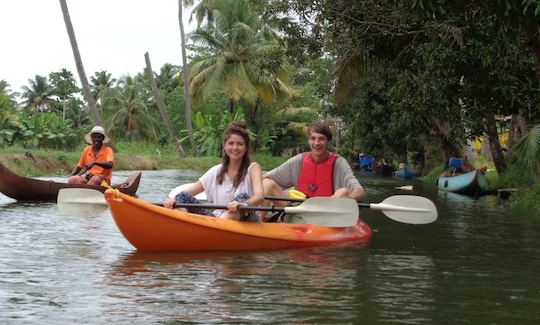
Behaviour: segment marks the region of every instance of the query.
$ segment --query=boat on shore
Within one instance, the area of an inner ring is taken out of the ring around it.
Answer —
[[[195,214],[173,209],[168,209],[124,194],[114,190],[106,190],[105,196],[115,223],[125,238],[138,250],[151,251],[197,251],[232,250],[284,249],[331,245],[340,243],[355,242],[366,243],[370,240],[372,232],[369,226],[360,219],[354,227],[331,227],[312,224],[279,223],[263,222],[250,222],[220,219],[213,217]]]
[[[84,185],[76,184],[71,184],[47,180],[43,180],[21,176],[16,174],[0,163],[0,192],[9,197],[19,201],[47,201],[56,202],[59,190],[63,188],[82,188],[95,189],[105,193],[106,188],[101,186]],[[142,172],[138,171],[132,174],[128,179],[121,183],[111,186],[115,188],[128,195],[134,195],[138,188]]]
[[[438,189],[463,194],[468,194],[477,196],[488,191],[488,184],[484,174],[485,174],[486,168],[481,169],[477,169],[469,172],[453,174],[454,173],[446,173],[439,176],[437,181]]]

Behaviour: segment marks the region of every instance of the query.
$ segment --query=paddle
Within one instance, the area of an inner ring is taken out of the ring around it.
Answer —
[[[285,222],[292,223],[308,223],[331,227],[348,227],[356,225],[359,213],[358,206],[354,200],[345,198],[313,197],[303,201],[300,205],[292,207],[281,207],[243,206],[239,206],[239,210],[258,211],[264,211],[277,212],[282,211],[288,214],[285,218]],[[174,207],[190,208],[188,207],[215,209],[227,209],[227,205],[203,204],[181,203],[176,203]]]
[[[83,215],[100,213],[108,207],[104,197],[103,193],[95,189],[79,188],[64,188],[59,190],[57,200],[57,209],[63,214],[72,214]]]
[[[393,220],[404,223],[413,224],[427,224],[435,221],[438,216],[437,210],[435,204],[430,200],[424,197],[409,195],[395,195],[387,198],[380,203],[357,203],[358,207],[363,208],[368,208],[381,211],[388,217]],[[302,199],[276,197],[265,197],[265,199],[276,201],[303,202]]]
[[[425,197],[408,195],[398,195],[389,197],[379,204],[373,203],[358,203],[358,207],[363,208],[370,208],[376,210],[380,210],[388,217],[393,220],[404,223],[413,224],[426,224],[434,222],[438,216],[437,208],[434,203]],[[293,198],[288,198],[265,196],[266,200],[297,202],[303,202],[305,199]],[[173,197],[193,184],[189,183],[178,186],[169,193],[169,197]],[[198,199],[206,199],[205,192],[198,194]],[[404,185],[401,189],[408,190],[413,188]]]
[[[180,185],[176,187],[169,192],[168,197],[172,198],[174,199],[179,193],[188,189],[194,183],[189,183],[181,185]],[[206,194],[203,192],[198,194],[194,197],[200,201],[206,201],[207,199]]]

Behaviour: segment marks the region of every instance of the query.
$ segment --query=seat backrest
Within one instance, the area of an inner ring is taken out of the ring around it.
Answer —
[[[462,169],[464,165],[464,161],[463,158],[455,157],[451,157],[449,160],[449,167],[453,169]]]

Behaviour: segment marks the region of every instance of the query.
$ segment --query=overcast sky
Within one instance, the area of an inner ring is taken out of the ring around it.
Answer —
[[[126,74],[134,75],[145,68],[144,53],[149,52],[153,69],[156,73],[166,63],[181,65],[180,34],[178,20],[178,0],[66,0],[86,73],[88,78],[98,71],[107,70],[116,78]],[[70,70],[78,81],[78,76],[59,1],[55,0],[0,0],[0,79],[9,82],[12,91],[20,91],[20,87],[28,84],[28,79],[35,79],[35,75],[46,76],[63,68]],[[184,17],[189,16],[190,10],[184,9]]]

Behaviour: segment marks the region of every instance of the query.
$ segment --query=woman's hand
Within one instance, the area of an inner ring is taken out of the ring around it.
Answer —
[[[86,164],[84,168],[86,170],[88,170],[94,166],[95,162],[90,162]]]
[[[237,201],[230,201],[227,206],[227,210],[234,213],[240,211],[239,207],[242,206],[247,206],[247,203],[243,202],[242,203]]]
[[[165,207],[171,209],[173,209],[176,202],[175,203],[175,199],[171,198],[168,198],[164,200],[163,205]]]

